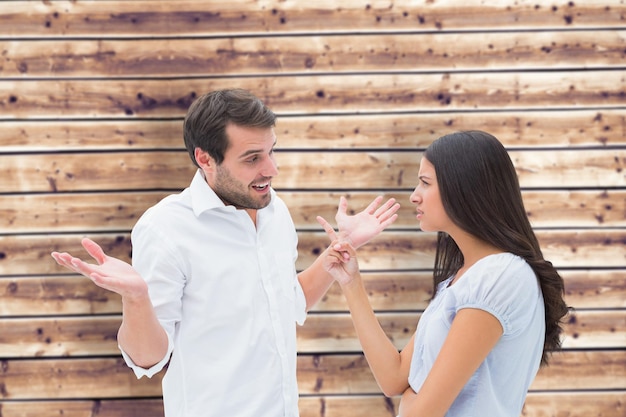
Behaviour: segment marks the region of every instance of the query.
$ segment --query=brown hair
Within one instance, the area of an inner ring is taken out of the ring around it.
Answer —
[[[229,145],[228,137],[225,133],[227,124],[232,123],[238,126],[268,128],[275,126],[276,116],[262,101],[247,90],[239,89],[225,89],[211,92],[200,97],[193,102],[189,108],[183,124],[183,131],[184,141],[188,152],[194,164],[198,166],[195,157],[195,149],[199,148],[206,152],[219,164],[223,161],[225,153]]]
[[[493,135],[480,131],[467,131],[446,135],[433,142],[426,150],[424,156],[435,167],[442,203],[447,214],[454,223],[469,233],[505,251],[519,256],[527,262],[535,273],[542,291],[545,307],[545,319],[546,329],[542,365],[548,364],[549,352],[560,349],[563,318],[570,311],[563,298],[564,290],[563,280],[551,263],[544,259],[537,239],[526,214],[515,168],[505,148]],[[434,272],[435,291],[439,283],[456,273],[463,264],[463,255],[453,239],[441,231],[438,238]]]

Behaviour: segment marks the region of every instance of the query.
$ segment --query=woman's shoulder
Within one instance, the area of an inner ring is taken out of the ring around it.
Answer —
[[[482,275],[484,279],[486,275],[490,276],[495,280],[500,280],[502,276],[509,276],[513,275],[519,277],[526,277],[535,279],[535,275],[534,272],[528,263],[521,257],[509,252],[503,252],[487,256],[475,264],[473,275]]]
[[[541,291],[535,274],[531,267],[522,257],[509,253],[499,253],[482,259],[471,268],[463,279],[459,280],[460,285],[457,289],[457,295],[459,306],[475,306],[491,312],[498,317],[506,324],[505,333],[513,329],[509,325],[514,321],[513,317],[521,317],[529,307],[539,302]]]

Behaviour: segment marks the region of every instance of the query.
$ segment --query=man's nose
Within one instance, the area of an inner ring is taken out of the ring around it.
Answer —
[[[276,162],[274,158],[268,158],[265,164],[263,171],[261,172],[263,176],[268,177],[273,177],[277,175],[278,173],[278,167]]]

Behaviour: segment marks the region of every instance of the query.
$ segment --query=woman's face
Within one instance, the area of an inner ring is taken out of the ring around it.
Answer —
[[[444,209],[440,196],[439,187],[434,166],[424,156],[420,163],[418,178],[418,184],[410,197],[410,201],[415,204],[417,213],[416,217],[420,224],[420,228],[424,231],[432,232],[439,231],[446,231],[451,223]]]

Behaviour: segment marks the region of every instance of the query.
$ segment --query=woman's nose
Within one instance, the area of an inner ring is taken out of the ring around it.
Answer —
[[[417,188],[415,188],[410,197],[410,201],[415,204],[419,203],[421,197],[420,196]]]

